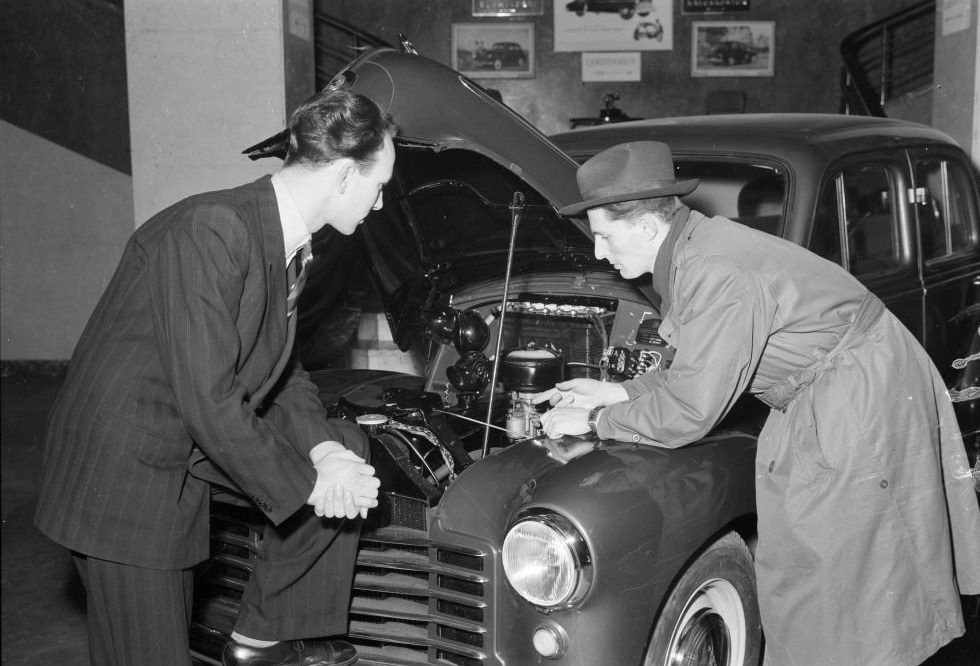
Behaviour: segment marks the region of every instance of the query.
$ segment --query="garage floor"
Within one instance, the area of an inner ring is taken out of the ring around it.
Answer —
[[[2,664],[6,666],[35,666],[39,664],[57,664],[61,666],[78,666],[88,664],[85,629],[84,595],[66,550],[49,541],[34,528],[32,520],[36,497],[45,418],[61,384],[58,379],[39,377],[19,378],[7,377],[2,379],[0,402],[2,406],[2,454],[0,496],[2,511],[2,646]],[[967,634],[946,647],[925,664],[929,666],[976,666],[980,661],[980,597],[963,599],[968,625]]]

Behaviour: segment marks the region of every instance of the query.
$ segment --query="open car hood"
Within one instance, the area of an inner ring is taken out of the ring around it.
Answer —
[[[463,284],[504,277],[515,215],[515,192],[524,201],[514,242],[512,273],[545,267],[582,269],[595,264],[587,223],[558,216],[557,208],[580,199],[575,177],[577,163],[519,115],[495,99],[481,87],[448,67],[421,56],[385,48],[365,53],[336,76],[330,85],[343,85],[372,99],[393,116],[399,127],[395,176],[386,188],[383,209],[373,212],[356,232],[387,313],[396,343],[406,351],[418,337],[425,317],[433,308],[445,305],[453,291]],[[253,158],[284,154],[283,133],[247,150]],[[315,252],[320,256],[349,259],[337,265],[351,264],[349,248]],[[346,241],[328,229],[315,243],[343,245]],[[319,280],[338,282],[321,269]],[[307,291],[320,291],[318,284],[309,284]]]

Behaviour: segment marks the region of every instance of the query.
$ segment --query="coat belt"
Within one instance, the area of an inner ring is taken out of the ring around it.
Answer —
[[[833,359],[859,342],[863,337],[878,321],[885,310],[884,303],[869,291],[860,304],[853,320],[835,347],[824,357],[813,364],[794,373],[756,396],[764,403],[775,410],[784,411],[789,404],[797,395],[831,367]]]

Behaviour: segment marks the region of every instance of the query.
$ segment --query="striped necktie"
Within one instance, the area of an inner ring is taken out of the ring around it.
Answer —
[[[287,277],[289,284],[289,288],[287,296],[287,317],[292,317],[296,309],[299,297],[305,284],[307,278],[309,265],[313,258],[311,243],[308,242],[297,251],[287,267]]]

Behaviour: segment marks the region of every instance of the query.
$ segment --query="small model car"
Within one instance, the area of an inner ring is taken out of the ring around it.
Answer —
[[[366,266],[378,290],[396,344],[421,359],[419,376],[382,369],[321,370],[312,374],[330,413],[359,423],[371,442],[371,460],[382,481],[380,506],[362,523],[348,630],[365,666],[673,664],[740,666],[760,663],[763,647],[752,561],[755,538],[754,456],[757,436],[768,409],[748,395],[702,441],[674,449],[575,437],[543,438],[531,395],[567,377],[591,377],[614,381],[669,369],[674,352],[659,335],[661,314],[647,284],[622,279],[607,263],[596,261],[587,223],[559,215],[557,209],[580,198],[575,176],[578,164],[609,145],[650,138],[670,144],[680,177],[701,179],[685,202],[708,215],[722,215],[801,244],[850,270],[881,298],[921,340],[945,378],[972,456],[980,446],[980,196],[969,159],[953,141],[933,128],[893,119],[805,114],[711,116],[612,123],[547,137],[471,80],[423,56],[379,48],[351,63],[333,82],[369,96],[393,114],[399,125],[395,176],[386,188],[386,202],[352,237],[320,234],[308,294],[326,307],[344,280],[333,269]],[[213,665],[230,630],[261,536],[262,516],[233,498],[214,497],[212,559],[198,571],[192,644],[197,660]],[[258,146],[253,155],[284,155],[281,135]]]

